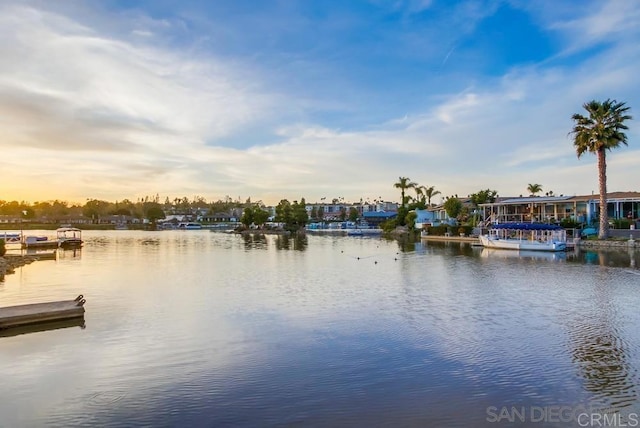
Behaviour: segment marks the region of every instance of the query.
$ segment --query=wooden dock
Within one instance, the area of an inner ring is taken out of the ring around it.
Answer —
[[[0,308],[0,329],[5,329],[39,323],[66,320],[83,317],[85,311],[84,306],[85,300],[81,294],[73,300],[31,304]]]

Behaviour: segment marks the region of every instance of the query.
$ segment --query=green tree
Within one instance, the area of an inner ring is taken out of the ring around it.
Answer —
[[[495,201],[498,195],[498,191],[489,189],[484,189],[472,194],[469,196],[470,200],[476,210],[481,204],[496,202]],[[478,223],[476,222],[481,219],[481,214],[475,212],[472,217],[471,221],[474,226]]]
[[[427,203],[430,207],[431,201],[433,197],[439,194],[441,194],[441,192],[436,190],[434,186],[429,186],[431,187],[425,187],[424,191],[423,189],[424,194],[427,199]]]
[[[269,216],[269,212],[265,210],[264,210],[258,206],[255,206],[253,212],[253,221],[257,226],[262,227],[268,220]]]
[[[413,188],[416,194],[415,200],[417,203],[421,203],[425,204],[426,202],[426,197],[424,193],[427,187],[420,185],[415,184],[417,185]]]
[[[110,210],[110,203],[106,201],[94,199],[89,199],[85,204],[83,208],[83,215],[88,218],[91,218],[93,223],[99,222],[99,219],[107,214]]]
[[[250,206],[247,206],[243,211],[240,221],[246,228],[250,227],[251,224],[254,223],[254,208]]]
[[[477,192],[470,195],[470,200],[473,205],[477,208],[480,204],[489,203],[494,203],[499,193],[496,190],[486,189],[485,190],[481,190]]]
[[[157,220],[165,218],[165,214],[161,207],[160,203],[154,202],[145,202],[143,205],[145,216],[151,224],[156,224]]]
[[[292,207],[293,221],[293,230],[297,230],[305,227],[308,221],[308,214],[306,210],[306,203],[304,198],[301,198],[299,203],[295,201]]]
[[[284,223],[286,225],[291,224],[293,219],[292,214],[292,208],[291,203],[286,199],[282,199],[276,207],[275,212],[276,212],[275,219],[276,222]]]
[[[633,118],[626,113],[631,109],[624,104],[626,103],[608,99],[603,102],[593,100],[583,105],[589,116],[578,114],[573,115],[574,126],[571,132],[578,159],[586,152],[596,154],[597,159],[599,182],[599,200],[600,210],[599,239],[607,239],[609,232],[607,204],[606,167],[606,151],[617,148],[622,144],[627,145],[627,136],[623,131],[628,129],[624,122]]]
[[[406,206],[400,206],[397,211],[396,224],[398,226],[404,226],[405,224],[406,216],[409,212]]]
[[[405,223],[409,230],[413,231],[415,227],[415,223],[417,216],[417,215],[415,211],[410,211],[405,217]]]
[[[542,185],[533,183],[529,183],[531,184],[528,184],[527,189],[531,196],[536,196],[536,194],[542,192],[543,188]]]
[[[358,210],[354,207],[350,207],[349,212],[349,220],[352,222],[356,222],[358,219],[359,215]]]
[[[416,187],[416,183],[410,181],[410,179],[406,177],[399,177],[399,181],[396,183],[394,183],[394,187],[400,189],[401,191],[401,205],[404,207],[406,203],[405,191],[408,189]]]
[[[462,209],[462,204],[459,198],[451,197],[446,200],[444,204],[444,208],[449,218],[457,218],[460,213],[461,213]]]
[[[344,207],[340,207],[340,210],[339,215],[340,221],[345,221],[347,217],[347,211],[345,207],[343,206]]]

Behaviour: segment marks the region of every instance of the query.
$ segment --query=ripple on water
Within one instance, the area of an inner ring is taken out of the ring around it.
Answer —
[[[206,232],[116,232],[88,232],[81,257],[43,269],[36,263],[20,276],[8,277],[0,290],[0,298],[15,301],[36,296],[50,298],[80,290],[88,298],[87,329],[8,338],[1,343],[0,364],[8,368],[0,394],[0,414],[9,415],[10,426],[32,425],[159,426],[262,425],[374,425],[483,426],[487,406],[536,406],[595,402],[616,408],[630,408],[637,402],[640,332],[638,285],[628,268],[611,267],[611,256],[603,266],[582,264],[578,261],[485,256],[475,250],[417,244],[414,252],[393,242],[310,236],[303,244],[272,237],[247,237]],[[55,385],[56,394],[37,395],[38,386]],[[62,376],[44,383],[52,374],[74,370],[83,376]],[[39,416],[15,409],[40,408]]]

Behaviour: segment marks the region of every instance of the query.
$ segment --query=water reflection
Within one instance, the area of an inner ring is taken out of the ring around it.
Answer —
[[[252,233],[248,234],[242,234],[244,245],[246,250],[259,249],[265,250],[268,249],[268,244],[267,237],[262,233]]]
[[[558,261],[566,261],[567,257],[566,252],[526,251],[522,251],[499,249],[493,249],[483,248],[481,251],[481,257],[485,258],[506,259],[517,259],[533,261],[545,261],[549,262]]]
[[[82,255],[82,250],[79,248],[75,248],[71,249],[59,249],[57,253],[57,256],[58,260],[63,259],[80,259]]]
[[[444,242],[432,241],[430,242],[426,242],[426,245],[431,248],[440,250],[441,251],[448,255],[455,256],[462,256],[477,257],[480,253],[482,249],[481,247],[475,247],[468,243],[464,242]]]
[[[420,238],[416,238],[409,236],[403,236],[396,239],[397,244],[401,252],[411,252],[415,251],[416,247],[416,243],[421,242]]]
[[[567,260],[575,263],[614,267],[627,267],[636,268],[640,263],[640,251],[629,248],[631,249],[605,250],[587,250],[577,249],[573,252],[567,253]]]
[[[632,405],[638,397],[637,385],[638,379],[631,363],[630,346],[621,333],[622,320],[617,316],[617,306],[609,285],[599,281],[594,284],[593,293],[588,298],[587,306],[581,308],[569,326],[569,344],[572,360],[584,382],[583,386],[588,392],[593,393],[593,401],[602,406],[611,406],[617,408],[622,408]]]
[[[70,328],[0,339],[0,365],[3,369],[0,408],[3,426],[257,426],[269,425],[346,426],[507,426],[486,423],[486,407],[508,405],[538,406],[592,402],[623,409],[637,399],[640,340],[640,294],[630,265],[637,255],[624,250],[625,269],[599,268],[598,264],[618,263],[618,255],[595,256],[593,267],[580,260],[586,253],[483,253],[483,249],[456,243],[409,242],[402,244],[382,239],[356,239],[334,236],[292,237],[211,233],[206,231],[122,232],[88,232],[82,262],[35,263],[0,284],[0,300],[7,305],[79,294],[90,296],[86,331]]]
[[[0,337],[11,337],[24,334],[34,333],[73,327],[79,327],[82,329],[86,328],[84,316],[60,321],[45,322],[6,329],[0,329]]]
[[[308,243],[308,239],[306,234],[297,234],[291,235],[286,234],[282,235],[277,235],[275,242],[277,250],[287,250],[292,249],[298,251],[303,251],[307,249]]]

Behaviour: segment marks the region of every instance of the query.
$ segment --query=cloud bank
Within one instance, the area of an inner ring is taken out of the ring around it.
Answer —
[[[453,7],[452,23],[473,15],[477,24],[505,7],[527,13],[540,31],[554,40],[555,52],[542,61],[512,63],[504,71],[488,73],[460,60],[484,54],[461,41],[454,51],[450,45],[482,30],[476,24],[448,33],[446,46],[432,47],[427,56],[416,52],[424,69],[415,74],[409,57],[404,64],[389,66],[395,74],[403,67],[402,81],[382,69],[359,80],[353,75],[372,59],[361,57],[347,60],[352,45],[331,45],[343,66],[316,52],[289,54],[293,48],[280,42],[268,53],[246,46],[234,52],[211,48],[210,38],[244,30],[216,23],[206,35],[183,13],[158,18],[143,9],[115,10],[84,7],[72,10],[36,2],[5,2],[0,7],[0,121],[0,148],[5,155],[0,175],[0,199],[40,200],[59,197],[81,202],[88,198],[121,199],[159,193],[163,196],[250,197],[274,203],[282,198],[316,200],[326,197],[399,199],[393,184],[401,175],[423,184],[436,186],[443,194],[466,194],[489,187],[504,195],[524,194],[528,183],[539,183],[558,194],[584,194],[598,188],[594,158],[577,159],[568,134],[572,125],[570,118],[589,99],[616,98],[640,107],[640,94],[635,81],[640,67],[640,7],[632,2],[593,2],[585,15],[567,18],[563,11],[541,13],[515,2],[460,3]],[[628,146],[609,155],[609,189],[638,190],[640,155],[637,130],[632,121]],[[411,1],[384,11],[387,20],[398,14],[402,23],[435,13],[436,2]],[[436,45],[439,41],[428,30],[421,35],[410,29],[391,38],[401,50],[419,43]],[[344,28],[361,19],[344,12],[338,20]],[[401,98],[413,85],[420,93]],[[269,14],[252,18],[262,23]]]

